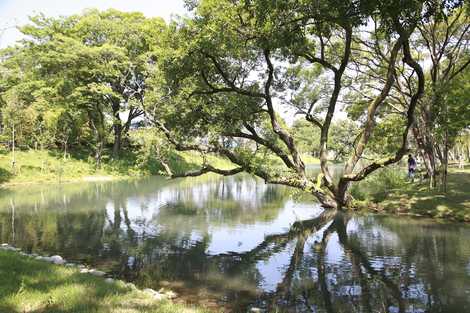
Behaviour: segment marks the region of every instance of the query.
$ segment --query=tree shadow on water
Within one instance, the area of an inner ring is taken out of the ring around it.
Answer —
[[[356,238],[350,238],[347,229],[351,216],[345,214],[326,211],[314,219],[296,223],[285,233],[266,236],[264,241],[250,251],[243,253],[231,253],[230,256],[233,261],[225,265],[225,271],[230,272],[240,272],[251,264],[256,264],[260,261],[267,261],[278,253],[289,251],[290,257],[288,263],[279,270],[283,272],[281,278],[273,291],[266,291],[260,296],[251,299],[244,299],[237,309],[246,310],[252,305],[265,308],[269,312],[291,312],[295,308],[303,312],[377,312],[383,309],[392,307],[396,312],[403,313],[410,307],[409,299],[405,298],[400,287],[399,278],[388,272],[376,269],[375,264],[365,249]],[[328,257],[329,251],[327,247],[332,242],[332,238],[336,238],[333,246],[339,245],[349,263],[331,263]],[[214,258],[224,258],[223,254]],[[314,234],[317,239],[312,243]]]

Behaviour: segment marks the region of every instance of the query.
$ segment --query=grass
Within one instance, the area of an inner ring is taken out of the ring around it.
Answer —
[[[85,155],[75,154],[64,160],[62,154],[44,150],[29,150],[15,152],[15,168],[12,167],[12,153],[6,153],[0,154],[0,184],[9,185],[32,183],[53,183],[86,180],[98,180],[126,178],[161,174],[165,174],[159,164],[153,164],[147,163],[143,166],[136,162],[136,155],[130,153],[124,154],[122,158],[118,160],[113,160],[105,159],[101,167],[97,168],[92,160]],[[183,152],[179,152],[171,155],[169,162],[172,169],[176,172],[180,172],[198,168],[202,162],[202,157],[195,153]],[[229,161],[213,156],[208,156],[208,161],[215,166],[226,169],[233,167]]]
[[[470,167],[465,169],[459,169],[453,168],[449,170],[447,192],[443,192],[440,188],[430,189],[428,186],[428,181],[418,182],[408,182],[403,177],[399,178],[390,178],[390,174],[385,172],[379,175],[365,186],[369,185],[369,194],[358,198],[362,200],[361,206],[373,206],[376,210],[381,211],[398,214],[405,214],[438,218],[443,218],[457,221],[470,222]]]
[[[89,158],[87,154],[76,153],[64,160],[62,153],[45,150],[29,150],[27,151],[16,151],[15,156],[15,168],[12,168],[12,154],[8,152],[0,153],[0,184],[9,185],[36,183],[53,183],[86,180],[96,180],[115,179],[156,175],[166,175],[159,161],[152,155],[142,159],[140,153],[124,153],[119,160],[104,159],[101,167],[97,168],[93,160]],[[203,161],[202,155],[192,152],[173,152],[169,154],[168,164],[174,173],[179,173],[200,168]],[[229,160],[209,154],[207,158],[208,163],[218,168],[226,169],[235,167]],[[305,164],[319,164],[319,160],[309,155],[302,155]]]
[[[315,165],[320,164],[320,159],[317,158],[312,156],[309,154],[302,154],[302,159],[306,165]]]
[[[178,153],[173,153],[169,160],[169,164],[172,170],[176,173],[184,172],[190,170],[200,168],[200,166],[203,162],[203,158],[200,154],[192,152],[176,152]],[[236,166],[228,160],[217,156],[211,155],[207,155],[207,163],[217,168],[224,169],[230,169]]]
[[[79,273],[77,269],[54,265],[22,256],[17,253],[9,251],[0,251],[0,313],[51,312],[91,313],[95,312],[132,313],[142,312],[151,313],[202,313],[207,311],[177,304],[167,301],[157,302],[150,295],[127,286],[122,282],[107,283],[101,278]]]
[[[98,169],[90,162],[85,159],[72,157],[65,160],[60,156],[50,151],[43,151],[31,150],[29,151],[17,151],[15,154],[15,168],[12,167],[12,153],[7,153],[0,156],[0,183],[18,184],[34,182],[36,183],[70,181],[89,178],[90,177],[105,177],[112,178],[122,176],[122,174],[110,167],[106,166]]]

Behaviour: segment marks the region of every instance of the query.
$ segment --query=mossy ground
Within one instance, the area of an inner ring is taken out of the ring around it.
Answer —
[[[123,282],[106,283],[103,278],[95,277],[91,275],[79,273],[78,269],[55,265],[26,257],[10,251],[0,251],[0,313],[23,313],[27,312],[62,313],[68,312],[73,313],[135,313],[139,312],[154,313],[202,313],[207,311],[176,304],[167,301],[157,302],[151,296],[141,291],[127,287]]]

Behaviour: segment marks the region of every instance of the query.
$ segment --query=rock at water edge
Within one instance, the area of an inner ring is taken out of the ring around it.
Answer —
[[[58,255],[55,255],[50,257],[51,262],[55,264],[61,265],[65,263],[65,261],[62,257]]]
[[[98,270],[92,269],[94,270],[90,270],[89,273],[90,274],[98,277],[102,277],[106,275],[106,273]]]

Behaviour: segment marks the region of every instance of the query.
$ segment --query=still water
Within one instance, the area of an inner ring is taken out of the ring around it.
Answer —
[[[284,187],[267,185],[250,177],[241,175],[227,178],[208,176],[190,179],[172,180],[156,177],[132,181],[18,187],[0,191],[0,242],[9,242],[27,251],[61,255],[70,261],[80,261],[107,271],[112,276],[132,281],[138,286],[156,289],[167,287],[181,295],[178,301],[234,312],[245,312],[254,306],[269,312],[470,312],[470,226],[413,219],[381,216],[335,215],[323,211],[311,198]]]

